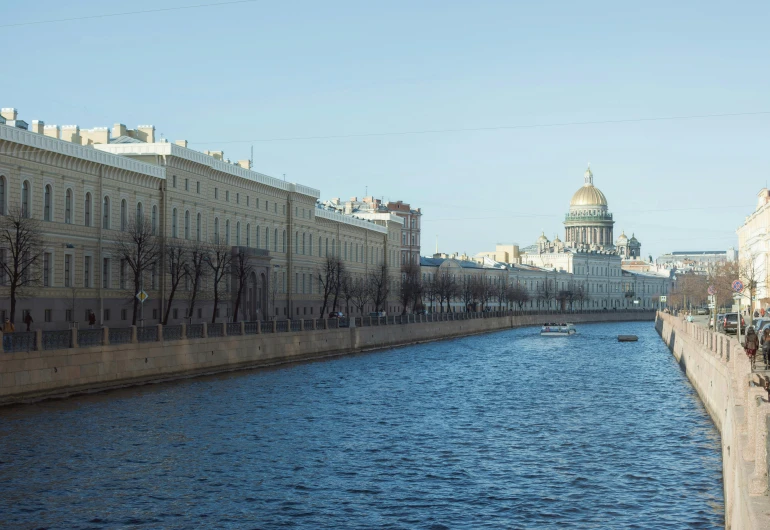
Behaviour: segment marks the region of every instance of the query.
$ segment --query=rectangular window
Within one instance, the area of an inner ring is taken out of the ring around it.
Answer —
[[[102,288],[107,289],[110,285],[110,258],[103,258],[102,282]]]
[[[187,178],[185,178],[184,183],[184,187],[185,191],[189,191],[189,179]]]
[[[119,282],[119,288],[122,289],[126,289],[126,261],[127,260],[123,259],[120,261]]]
[[[50,309],[45,309],[44,312],[44,322],[48,323],[52,322],[52,310]]]
[[[121,309],[121,320],[123,321],[127,320],[127,309]]]
[[[88,322],[91,310],[90,309],[86,309],[84,313],[84,321],[87,322]]]
[[[246,199],[246,206],[248,207],[250,202],[250,198],[247,194]]]
[[[158,309],[153,309],[152,312],[152,319],[157,320]]]
[[[196,184],[196,193],[199,194],[200,194],[200,181],[197,181]]]
[[[43,258],[43,281],[44,287],[50,286],[51,262],[51,253],[44,253]],[[0,281],[0,285],[4,282]]]
[[[175,188],[177,187],[176,182],[177,184],[177,178],[174,174],[174,176],[172,176],[172,187]]]
[[[178,310],[179,309],[175,308],[173,310],[173,319],[178,319]]]
[[[64,287],[71,287],[71,262],[72,256],[68,254],[64,256]]]
[[[202,309],[200,308],[198,308],[197,314],[199,319],[202,318]]]
[[[239,193],[236,193],[236,204],[239,204]]]
[[[71,309],[67,309],[66,311],[65,309],[65,321],[70,322],[74,321],[73,320],[73,316],[72,311]]]
[[[110,313],[110,309],[104,309],[104,321],[109,321],[110,319],[111,314]]]
[[[83,284],[85,288],[89,288],[91,285],[91,256],[85,256],[84,259],[84,284]]]
[[[225,197],[226,202],[229,202],[229,190],[226,190]]]
[[[214,198],[217,199],[218,199],[218,188],[215,187],[214,190]]]

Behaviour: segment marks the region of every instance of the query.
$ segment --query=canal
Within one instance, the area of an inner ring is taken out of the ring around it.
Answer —
[[[724,528],[720,438],[700,401],[650,323],[579,325],[579,334],[569,338],[541,338],[533,327],[263,370],[242,372],[120,390],[62,400],[0,408],[0,527],[5,528],[434,528]],[[620,332],[640,335],[637,343],[616,343]]]

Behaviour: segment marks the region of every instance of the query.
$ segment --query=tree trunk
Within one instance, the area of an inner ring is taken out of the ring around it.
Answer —
[[[12,283],[10,290],[10,297],[11,301],[10,308],[10,315],[9,319],[12,324],[15,323],[16,298],[16,285]]]
[[[238,322],[237,318],[242,294],[242,287],[238,290],[234,306],[233,322]]]

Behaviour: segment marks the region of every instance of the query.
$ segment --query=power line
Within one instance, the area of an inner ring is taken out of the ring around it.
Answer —
[[[139,14],[154,13],[202,8],[207,7],[221,6],[237,4],[253,3],[261,0],[233,0],[225,2],[202,4],[145,10],[86,16],[68,18],[16,23],[0,25],[0,28],[6,28],[54,23],[74,21],[105,18]]]
[[[337,139],[370,137],[432,134],[458,132],[470,132],[527,129],[595,125],[681,120],[763,115],[769,115],[770,111],[694,115],[608,120],[562,122],[543,124],[529,124],[472,128],[434,129],[407,131],[360,133],[355,134],[312,136],[283,137],[242,140],[188,142],[192,144],[232,144],[257,142]]]

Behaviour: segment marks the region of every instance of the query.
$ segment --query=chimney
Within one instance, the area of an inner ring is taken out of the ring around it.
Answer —
[[[28,123],[22,120],[8,120],[5,125],[25,130],[29,129],[28,128]]]
[[[119,137],[120,136],[126,136],[127,134],[127,130],[125,125],[123,124],[116,123],[113,127],[112,132],[112,138],[114,139]]]
[[[175,145],[186,148],[188,147],[188,143],[187,140],[178,140],[174,142],[175,144]]]
[[[209,151],[208,154],[218,160],[223,160],[224,156],[223,151]]]
[[[241,167],[245,169],[250,170],[251,168],[251,161],[249,160],[238,160],[237,164]]]
[[[154,125],[139,125],[137,128],[135,137],[140,140],[147,143],[155,143],[155,129]]]
[[[39,120],[33,120],[32,122],[32,126],[31,131],[38,134],[44,134],[44,129],[45,125],[43,121]]]
[[[81,131],[81,142],[83,145],[100,144],[109,144],[109,129],[106,127],[97,127],[89,130],[85,130]]]
[[[74,143],[80,144],[81,140],[79,126],[75,125],[63,125],[61,131],[61,139],[67,141]]]
[[[6,124],[6,119],[4,117],[0,116],[0,124]]]
[[[4,108],[0,109],[0,116],[1,116],[7,120],[10,121],[16,120],[18,115],[17,109],[13,108]]]
[[[45,125],[43,129],[43,134],[46,136],[58,139],[60,138],[60,130],[58,125]]]

